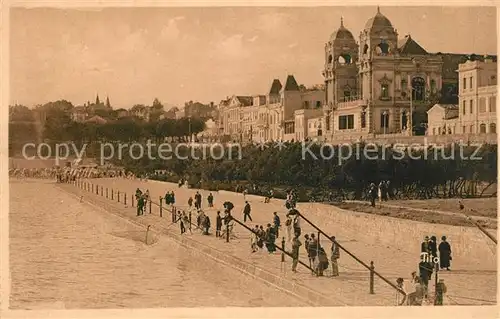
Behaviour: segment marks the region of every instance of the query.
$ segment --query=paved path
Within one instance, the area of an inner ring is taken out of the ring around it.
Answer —
[[[377,206],[392,208],[401,209],[419,212],[423,213],[430,212],[440,214],[442,215],[455,216],[466,218],[463,213],[458,213],[447,211],[426,209],[413,207],[398,205],[377,202]],[[475,220],[482,220],[493,224],[497,224],[498,220],[494,218],[487,217],[474,215],[474,213],[468,212],[468,215]],[[355,200],[348,200],[347,203],[353,203],[366,205],[370,205],[370,203],[365,201]]]
[[[409,278],[410,273],[417,268],[420,242],[387,244],[383,241],[373,239],[374,233],[353,232],[340,223],[340,216],[347,213],[327,205],[317,204],[299,204],[298,209],[325,231],[335,235],[340,243],[367,263],[374,259],[376,269],[394,283],[397,277]],[[303,268],[299,274],[283,274],[315,289],[339,298],[349,305],[394,305],[395,291],[380,279],[375,280],[375,295],[368,295],[368,271],[344,253],[341,253],[340,266],[341,276],[337,278],[314,278]],[[455,263],[463,265],[461,269],[456,266],[452,272],[440,272],[440,276],[447,284],[450,297],[446,302],[450,304],[485,304],[496,301],[496,265],[488,261],[454,260]],[[129,197],[134,193],[136,188],[149,189],[151,196],[155,199],[164,194],[166,190],[174,190],[176,194],[176,206],[183,208],[189,196],[193,196],[196,190],[180,188],[173,184],[120,179],[96,179],[91,182],[105,187],[117,189],[127,193]],[[218,249],[224,249],[253,263],[261,263],[270,270],[280,272],[280,257],[261,252],[254,254],[250,253],[248,233],[242,229],[237,231],[239,238],[228,245],[212,237],[200,236],[202,240]],[[282,200],[273,200],[268,204],[264,204],[262,197],[251,195],[247,197],[252,206],[252,216],[255,222],[248,225],[265,224],[272,221],[272,212],[277,210],[283,221],[286,210]],[[221,209],[224,201],[229,200],[236,204],[233,215],[237,218],[242,218],[241,212],[244,201],[242,194],[221,191],[214,194],[216,209]],[[367,214],[346,212],[355,216],[361,229],[366,222]],[[208,191],[200,190],[203,196],[203,206],[206,206]],[[314,231],[303,223],[303,233]],[[216,210],[207,210],[213,222]],[[152,215],[145,218],[152,219],[159,214],[157,208]],[[369,221],[384,220],[383,217],[370,217]],[[168,217],[164,217],[165,221],[157,219],[157,223],[167,223]],[[321,242],[329,250],[330,245],[328,241]],[[129,217],[136,218],[131,208]],[[306,254],[302,251],[302,257]]]

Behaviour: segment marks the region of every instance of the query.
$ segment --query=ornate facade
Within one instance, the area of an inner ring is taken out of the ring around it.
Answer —
[[[411,134],[412,120],[416,118],[418,113],[425,113],[429,107],[439,100],[441,87],[442,58],[438,55],[428,53],[408,35],[402,41],[398,41],[398,33],[389,20],[378,9],[376,15],[368,20],[357,42],[342,20],[339,29],[334,32],[325,46],[325,64],[323,73],[326,89],[324,109],[327,140],[343,139],[347,136],[351,137],[375,134]]]

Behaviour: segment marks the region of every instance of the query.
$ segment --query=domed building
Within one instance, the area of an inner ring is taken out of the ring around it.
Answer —
[[[378,8],[376,14],[366,22],[364,29],[360,32],[357,44],[350,31],[345,28],[342,20],[340,28],[333,33],[325,46],[325,65],[323,73],[326,86],[326,95],[324,108],[327,140],[354,138],[376,134],[396,134],[411,135],[412,122],[417,113],[423,113],[438,100],[442,81],[441,76],[443,62],[440,56],[426,52],[418,43],[409,36],[398,42],[398,33],[388,18]]]

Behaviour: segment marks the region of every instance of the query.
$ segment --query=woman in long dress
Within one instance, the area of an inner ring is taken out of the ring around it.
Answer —
[[[288,215],[285,223],[286,229],[286,233],[288,242],[292,242],[293,238],[292,236],[293,230],[293,221],[291,217],[291,216]]]

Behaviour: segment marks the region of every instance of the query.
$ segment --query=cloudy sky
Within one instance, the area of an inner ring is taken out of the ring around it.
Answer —
[[[137,103],[148,104],[156,97],[165,103],[182,105],[187,100],[212,101],[217,103],[222,99],[233,94],[244,95],[265,94],[274,78],[284,79],[287,74],[293,74],[299,83],[310,85],[322,82],[323,48],[330,35],[340,24],[340,17],[344,16],[344,24],[357,37],[368,19],[376,14],[376,7],[312,7],[306,8],[236,7],[232,8],[129,8],[85,9],[12,9],[10,17],[11,102],[30,106],[60,99],[67,99],[78,105],[95,98],[97,92],[103,100],[108,94],[113,107],[128,108]],[[461,7],[382,7],[381,12],[389,18],[401,37],[408,33],[429,52],[443,52],[496,54],[496,12],[494,7],[473,8]]]

